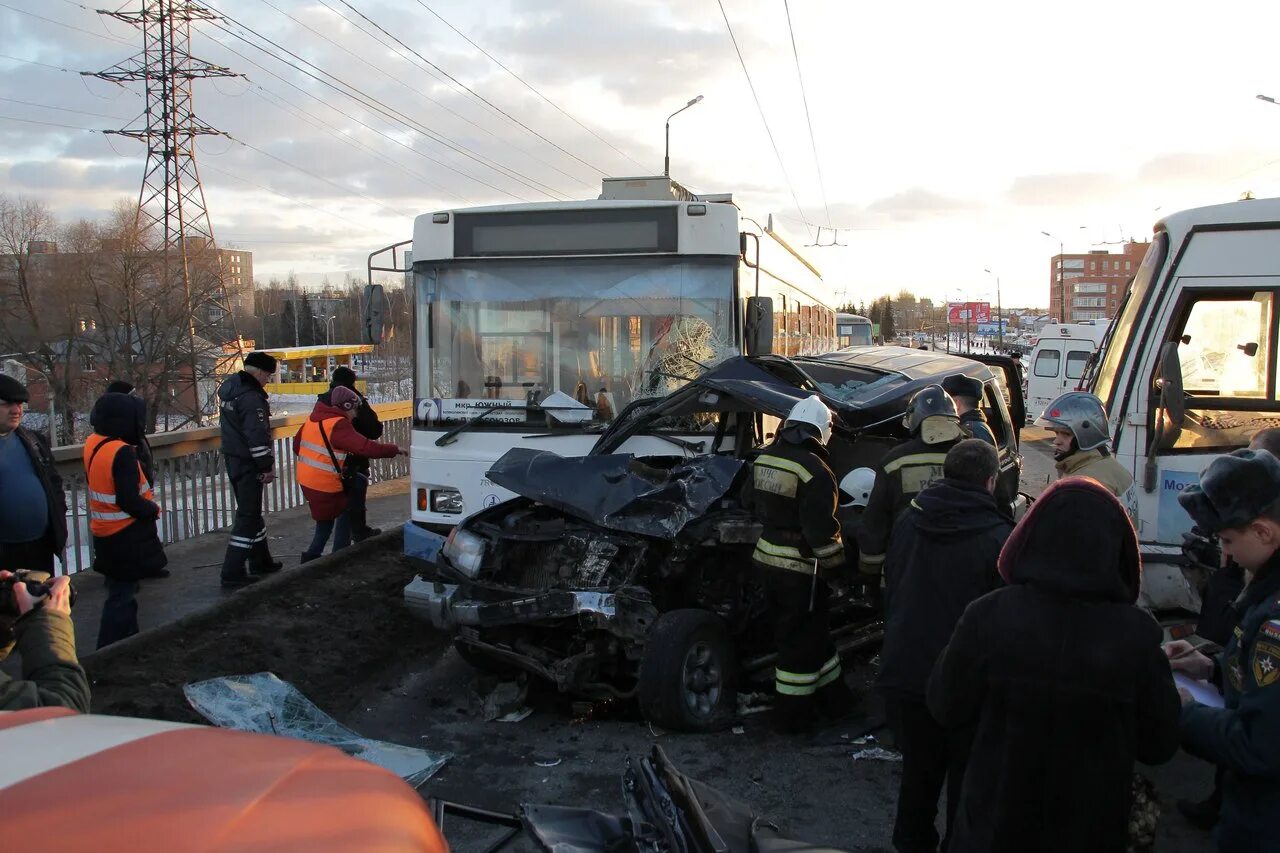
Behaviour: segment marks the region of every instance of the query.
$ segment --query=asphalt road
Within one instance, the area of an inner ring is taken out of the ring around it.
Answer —
[[[874,671],[868,654],[849,664],[848,683],[866,693],[861,717],[807,739],[772,735],[761,716],[747,717],[741,734],[728,731],[703,736],[663,732],[604,704],[579,709],[552,692],[535,690],[527,699],[533,713],[519,723],[482,722],[476,696],[487,687],[443,640],[437,650],[396,677],[389,677],[344,721],[367,736],[453,753],[452,761],[422,789],[431,795],[508,812],[522,803],[552,803],[621,811],[621,776],[627,756],[641,757],[656,743],[687,773],[747,802],[789,834],[811,842],[860,851],[889,850],[899,772],[898,764],[881,761],[854,761],[852,740],[881,725],[880,704],[868,688]],[[1148,770],[1165,801],[1158,848],[1162,853],[1197,853],[1213,849],[1208,835],[1191,828],[1173,808],[1177,797],[1203,797],[1212,787],[1212,773],[1206,764],[1181,754],[1167,766]],[[1053,462],[1044,430],[1024,430],[1024,491],[1038,495],[1053,476]],[[482,851],[501,833],[449,818],[444,829],[456,851]]]

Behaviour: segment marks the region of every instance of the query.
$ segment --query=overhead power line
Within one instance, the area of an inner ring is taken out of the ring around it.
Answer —
[[[482,54],[544,101],[616,153],[642,169],[648,168],[617,147],[552,100],[443,17],[422,0],[415,1]]]
[[[456,85],[507,119],[566,155],[603,176],[608,175],[607,171],[579,157],[515,117],[445,71],[376,23],[346,0],[338,0],[345,6],[385,35],[420,59],[425,64],[442,74]]]
[[[21,9],[5,3],[0,3],[0,7],[61,27],[88,35],[93,37],[132,46],[130,41],[117,37],[94,32],[50,18]]]
[[[799,202],[797,195],[786,168],[776,141],[766,117],[760,100],[724,7],[723,0],[717,0],[718,5],[752,95],[784,180],[787,185],[796,208],[802,218],[808,223],[808,218]],[[812,229],[809,234],[812,238]]]
[[[119,122],[129,122],[135,120],[136,116],[132,119],[127,119],[117,116],[95,112],[91,112],[21,100],[4,97],[0,97],[0,101],[53,110],[109,119]]]
[[[397,75],[390,72],[304,22],[292,14],[278,7],[270,0],[260,0],[266,5],[292,21],[299,26],[338,49],[415,95],[443,110],[463,122],[513,148],[543,166],[571,180],[591,186],[589,182],[562,169],[478,123],[428,95],[419,87],[412,86],[403,79],[402,75]]]
[[[317,74],[287,60],[220,23],[214,24],[217,28],[261,52],[393,121],[430,139],[462,156],[536,191],[542,192],[553,198],[564,200],[555,190],[529,176],[499,164],[447,138],[404,113],[305,59],[282,45],[227,16],[223,16],[247,32],[307,66],[316,69]],[[509,191],[494,186],[466,172],[473,179],[503,194],[515,195]]]
[[[832,225],[830,213],[820,159],[816,147],[816,138],[814,133],[804,80],[789,8],[789,0],[783,0],[793,53],[811,144],[820,189],[828,228]],[[828,245],[842,245],[837,242]]]

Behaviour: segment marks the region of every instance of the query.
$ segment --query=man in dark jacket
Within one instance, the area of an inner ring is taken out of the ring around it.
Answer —
[[[983,393],[983,383],[978,379],[961,374],[955,374],[945,378],[942,384],[943,389],[951,396],[956,406],[960,423],[970,436],[984,441],[995,447],[996,441],[984,414],[979,407]]]
[[[1197,679],[1213,678],[1224,694],[1224,707],[1213,708],[1195,702],[1184,693],[1181,723],[1183,745],[1189,752],[1225,768],[1221,812],[1215,836],[1221,851],[1272,851],[1280,849],[1280,665],[1280,462],[1267,451],[1241,450],[1215,460],[1202,472],[1199,485],[1189,486],[1178,500],[1202,531],[1218,534],[1224,556],[1234,559],[1245,571],[1246,585],[1235,606],[1240,618],[1220,657],[1212,660],[1192,650],[1186,641],[1173,642],[1166,648],[1175,668]]]
[[[951,728],[975,727],[948,853],[1015,851],[1121,853],[1127,848],[1134,760],[1154,765],[1168,760],[1177,752],[1179,703],[1156,620],[1135,605],[1141,584],[1137,537],[1122,506],[1107,488],[1087,478],[1068,478],[1051,485],[1014,530],[999,557],[999,572],[1008,585],[969,604],[933,671],[927,689],[928,706],[937,721]]]
[[[264,574],[278,571],[281,565],[273,559],[269,551],[262,505],[264,487],[275,480],[268,396],[264,387],[276,370],[276,359],[267,353],[256,351],[245,357],[243,370],[228,378],[219,389],[221,424],[222,452],[236,502],[236,514],[221,572],[221,583],[224,588],[243,587]],[[246,570],[246,560],[249,564],[250,575]]]
[[[966,439],[947,452],[942,479],[919,493],[896,522],[885,564],[885,631],[877,682],[894,721],[903,763],[893,840],[897,851],[936,851],[939,840],[935,826],[938,798],[945,778],[948,786],[947,807],[948,835],[953,824],[968,743],[966,732],[950,732],[934,720],[925,704],[925,688],[934,663],[950,639],[955,626],[968,604],[1001,585],[996,565],[1001,549],[1013,528],[1013,521],[998,507],[993,494],[999,469],[996,448],[980,439]]]
[[[16,646],[22,661],[22,680],[14,680],[0,671],[0,712],[59,705],[87,714],[90,704],[90,684],[76,656],[74,631],[71,616],[70,577],[53,578],[49,595],[34,599],[23,582],[12,585],[12,607],[0,605],[0,661],[5,660]],[[11,573],[0,570],[0,581],[8,580]]]
[[[26,387],[11,377],[0,373],[0,569],[29,569],[53,573],[55,556],[61,557],[67,541],[66,508],[62,483],[45,437],[21,427],[25,403],[30,399]]]
[[[935,480],[941,479],[945,455],[963,436],[954,402],[939,385],[929,385],[915,394],[908,405],[902,424],[910,431],[911,438],[895,447],[884,457],[876,471],[875,484],[863,516],[858,542],[860,551],[859,576],[873,589],[879,585],[884,559],[895,520],[909,504],[912,498]]]
[[[369,480],[370,462],[368,458],[354,454],[348,454],[343,467],[351,476],[347,492],[347,511],[352,539],[358,542],[380,533],[380,529],[370,527],[367,522],[367,507],[366,503]],[[357,433],[372,441],[380,440],[384,430],[379,418],[367,399],[356,387],[356,374],[349,367],[339,366],[333,372],[329,388],[345,387],[356,393],[359,399],[359,406],[352,424]],[[324,405],[331,405],[330,391],[317,397]]]
[[[125,393],[106,393],[96,401],[89,418],[95,432],[86,440],[84,455],[90,502],[90,521],[94,547],[93,569],[105,576],[107,589],[98,636],[98,649],[139,632],[136,596],[141,579],[168,576],[167,559],[158,535],[159,506],[151,498],[151,484],[143,468],[138,450],[144,428],[145,402]]]
[[[847,712],[854,697],[843,680],[840,658],[829,636],[828,589],[820,574],[842,566],[844,550],[836,514],[838,485],[827,461],[826,443],[832,430],[832,414],[816,395],[795,404],[773,443],[765,447],[755,459],[743,495],[743,504],[751,508],[763,527],[751,559],[762,575],[773,613],[777,654],[775,670],[775,727],[787,733],[812,728],[819,710],[833,717]]]

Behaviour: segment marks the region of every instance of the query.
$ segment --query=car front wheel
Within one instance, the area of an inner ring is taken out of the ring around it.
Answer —
[[[669,729],[704,732],[722,728],[731,721],[736,709],[736,691],[733,681],[735,663],[733,644],[723,620],[709,612],[697,609],[681,609],[662,614],[652,626],[640,664],[638,694],[641,709],[647,719]]]

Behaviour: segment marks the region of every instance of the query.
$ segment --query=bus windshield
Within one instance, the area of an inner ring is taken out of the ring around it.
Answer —
[[[650,257],[421,262],[415,264],[420,336],[430,326],[427,339],[418,343],[428,357],[419,361],[417,396],[429,399],[425,420],[457,423],[490,411],[474,428],[581,428],[609,421],[635,398],[664,396],[698,375],[704,368],[734,353],[734,276],[737,259]]]
[[[1092,385],[1092,392],[1103,400],[1108,412],[1114,412],[1117,374],[1134,332],[1139,313],[1145,308],[1147,293],[1164,262],[1168,249],[1168,233],[1160,232],[1155,237],[1139,267],[1122,307],[1107,333]]]

